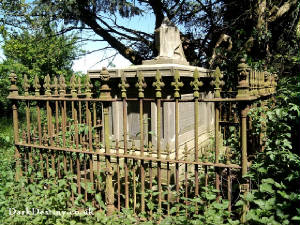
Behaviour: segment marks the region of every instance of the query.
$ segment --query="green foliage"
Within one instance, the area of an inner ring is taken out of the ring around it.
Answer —
[[[299,144],[299,130],[298,132],[300,113],[300,108],[299,104],[300,94],[299,88],[300,84],[298,76],[281,80],[276,99],[276,105],[272,107],[273,102],[269,102],[269,107],[254,109],[251,113],[254,122],[253,124],[257,133],[265,132],[265,151],[258,154],[252,165],[249,175],[253,181],[254,185],[254,189],[247,197],[250,202],[250,210],[248,216],[249,224],[299,224],[299,218],[300,206],[299,208],[300,194],[299,184],[300,174],[299,170],[300,164],[300,160],[298,148]],[[262,112],[266,116],[259,116]]]
[[[77,38],[73,35],[65,35],[57,36],[55,33],[55,27],[51,25],[47,25],[41,30],[30,30],[32,31],[25,30],[21,32],[3,35],[4,43],[2,47],[5,57],[5,58],[0,64],[0,106],[2,109],[0,114],[7,114],[10,109],[10,102],[5,98],[9,95],[8,90],[10,84],[8,76],[13,70],[18,76],[17,84],[20,90],[23,90],[22,86],[24,74],[27,76],[31,85],[35,76],[38,76],[42,82],[45,77],[48,73],[51,77],[63,74],[67,78],[72,75],[72,64],[74,59],[76,58],[80,51],[76,43]]]
[[[162,217],[161,213],[156,209],[156,205],[149,196],[153,196],[153,200],[156,199],[159,192],[155,191],[149,191],[145,194],[147,207],[153,210],[152,220],[145,220],[145,215],[135,215],[132,209],[123,209],[110,217],[106,216],[105,211],[106,207],[103,199],[99,193],[95,194],[95,200],[102,210],[96,211],[91,202],[84,202],[82,194],[76,194],[77,184],[73,182],[74,175],[69,174],[61,179],[55,178],[56,172],[49,168],[50,178],[43,178],[38,171],[33,177],[33,182],[29,181],[32,177],[32,171],[38,169],[29,167],[27,175],[23,170],[23,176],[19,182],[14,180],[15,166],[13,141],[10,137],[12,136],[12,130],[9,126],[10,122],[1,121],[1,134],[0,138],[1,142],[6,143],[0,150],[2,158],[0,162],[0,172],[1,176],[0,183],[0,224],[6,225],[18,225],[45,224],[58,225],[62,224],[66,225],[81,224],[145,224],[149,225],[156,224],[159,220],[161,224],[228,224],[239,224],[238,220],[230,219],[227,209],[228,205],[228,201],[220,199],[216,201],[217,195],[217,191],[210,188],[204,188],[199,197],[191,199],[187,198],[182,198],[179,203],[173,206],[168,217]],[[75,193],[74,206],[71,205],[71,190]],[[88,193],[94,193],[91,187],[91,183],[87,183],[87,189]],[[64,214],[65,215],[58,215],[54,213],[58,211]],[[84,213],[78,215],[73,213],[77,211]],[[86,188],[82,182],[82,188]],[[34,209],[35,215],[31,214]],[[104,182],[101,186],[105,187]],[[83,211],[86,210],[87,216]],[[189,204],[185,204],[186,200]],[[90,215],[91,211],[93,215]]]
[[[10,70],[8,69],[13,69],[17,72],[28,76],[29,80],[32,80],[35,75],[43,79],[45,75],[49,74],[51,76],[59,74],[70,75],[72,72],[71,68],[72,66],[72,62],[78,53],[75,43],[77,38],[73,36],[56,36],[54,30],[55,29],[49,26],[47,30],[30,32],[26,31],[16,34],[8,35],[4,37],[4,44],[2,48],[6,59],[2,64],[1,69],[2,73]]]

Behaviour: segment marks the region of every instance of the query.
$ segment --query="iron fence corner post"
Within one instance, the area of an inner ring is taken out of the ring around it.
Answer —
[[[19,141],[19,133],[18,120],[17,101],[13,99],[12,100],[13,119],[14,137],[14,142],[15,146]],[[9,76],[10,82],[11,85],[10,85],[8,98],[13,98],[18,96],[18,87],[16,86],[17,76],[16,74],[12,72]],[[15,147],[15,153],[16,167],[15,180],[18,181],[22,175],[21,165],[20,160],[20,153],[16,145]]]
[[[248,105],[247,103],[242,103],[241,106],[241,140],[242,160],[242,178],[243,180],[241,186],[241,191],[245,197],[249,191],[249,182],[247,178],[245,178],[246,173],[247,175],[248,169],[247,150],[247,123]],[[241,219],[241,223],[246,223],[246,216],[249,209],[249,204],[250,203],[246,202],[243,206]]]
[[[102,80],[102,84],[100,88],[100,99],[103,100],[104,127],[105,150],[106,156],[105,155],[106,167],[106,178],[105,195],[105,199],[107,207],[107,215],[109,216],[113,214],[115,210],[114,203],[114,191],[112,178],[113,176],[113,171],[111,163],[110,150],[110,144],[109,117],[109,111],[110,101],[106,101],[111,99],[111,89],[108,84],[110,77],[109,73],[106,68],[102,68],[100,75],[100,79]]]
[[[238,64],[238,69],[237,69],[239,73],[239,82],[237,87],[238,91],[236,98],[247,98],[250,96],[249,87],[249,75],[250,69],[248,65],[246,63],[246,59],[244,58],[242,58],[240,62],[240,64]]]

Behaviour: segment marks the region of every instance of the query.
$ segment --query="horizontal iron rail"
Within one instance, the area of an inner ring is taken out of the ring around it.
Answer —
[[[100,102],[110,102],[123,101],[123,99],[117,98],[118,99],[110,98],[112,99],[94,98],[72,98],[60,97],[38,96],[40,97],[32,96],[12,96],[7,98],[12,100],[35,101],[79,101]],[[242,98],[221,98],[203,99],[199,99],[198,102],[241,102],[254,101],[266,96],[261,96],[257,97],[251,96],[252,97]],[[195,102],[195,98],[191,98],[189,99],[178,99],[179,102]],[[171,98],[173,99],[161,99],[162,102],[175,102],[175,99]],[[140,99],[138,98],[127,98],[126,101],[137,101]],[[144,98],[143,101],[156,101],[156,99],[154,98]]]
[[[133,159],[149,161],[153,161],[165,163],[180,163],[196,165],[209,166],[224,168],[230,168],[241,169],[240,165],[232,164],[215,163],[205,162],[199,162],[191,161],[177,160],[169,159],[157,158],[144,156],[125,154],[107,153],[101,152],[83,151],[70,148],[59,147],[53,146],[47,146],[31,144],[15,143],[16,146],[21,147],[27,147],[41,149],[62,151],[79,153],[97,155],[103,156],[107,156],[123,158],[129,158]]]

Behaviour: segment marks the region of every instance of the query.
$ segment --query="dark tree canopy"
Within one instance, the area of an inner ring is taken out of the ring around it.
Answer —
[[[38,0],[25,4],[21,1],[5,0],[1,3],[3,16],[1,20],[3,30],[15,29],[24,26],[24,21],[34,24],[36,28],[49,21],[60,27],[58,34],[81,30],[82,32],[89,31],[95,32],[94,39],[107,42],[111,48],[115,49],[123,56],[135,64],[140,64],[142,60],[152,58],[157,54],[154,44],[154,35],[141,30],[132,29],[120,23],[120,18],[126,18],[141,17],[150,12],[154,15],[156,28],[160,26],[165,15],[173,22],[180,27],[184,50],[188,61],[195,65],[208,66],[221,65],[228,61],[239,57],[246,53],[250,60],[262,62],[260,66],[271,65],[281,72],[285,72],[294,68],[299,61],[299,44],[300,32],[299,27],[300,3],[296,0],[260,0],[256,1],[244,0],[157,0]]]

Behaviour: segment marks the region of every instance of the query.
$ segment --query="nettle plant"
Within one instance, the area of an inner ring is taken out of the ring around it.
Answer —
[[[253,190],[243,199],[250,202],[250,210],[247,217],[250,224],[299,224],[300,218],[300,206],[299,208],[300,194],[299,182],[300,176],[300,158],[296,148],[296,144],[295,135],[299,125],[300,109],[299,103],[300,95],[299,88],[300,84],[297,78],[289,78],[281,81],[280,87],[277,91],[277,97],[272,101],[268,102],[266,106],[253,109],[250,113],[253,122],[253,126],[258,134],[264,132],[264,142],[265,146],[264,151],[258,154],[252,164],[248,175],[252,181],[252,186]]]
[[[96,193],[92,188],[86,188],[87,192],[95,195],[94,201],[100,206],[101,210],[94,208],[93,199],[87,201],[83,201],[84,197],[83,194],[78,194],[76,190],[78,188],[76,183],[74,183],[74,175],[70,174],[66,174],[63,178],[57,178],[57,171],[49,168],[50,178],[44,178],[40,172],[35,172],[38,168],[39,164],[34,165],[34,169],[29,163],[27,173],[23,170],[23,175],[19,181],[15,181],[14,168],[15,162],[13,158],[13,154],[7,154],[7,160],[1,162],[1,179],[0,200],[1,204],[0,211],[0,224],[18,224],[22,225],[37,224],[65,224],[69,225],[78,224],[158,224],[156,223],[166,224],[239,224],[239,220],[230,219],[230,214],[227,210],[228,205],[228,201],[220,199],[216,202],[217,196],[217,191],[212,188],[207,188],[203,190],[198,198],[181,198],[179,203],[172,206],[169,215],[165,215],[154,207],[157,207],[153,203],[157,199],[158,191],[149,191],[144,195],[153,197],[146,201],[148,208],[153,210],[153,214],[150,218],[143,214],[136,215],[132,209],[123,209],[110,217],[106,216],[106,208],[104,200],[100,193]],[[45,212],[50,210],[60,212],[64,211],[64,215],[57,215],[42,213],[38,213],[43,211]],[[11,147],[4,151],[12,153],[15,148]],[[83,212],[89,208],[93,215],[87,214]],[[27,212],[32,210],[36,211],[34,216]],[[83,213],[76,215],[69,213],[76,211]],[[72,203],[72,193],[74,194]]]

